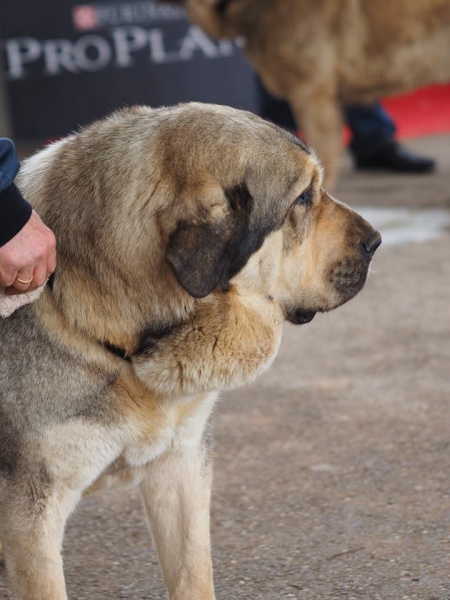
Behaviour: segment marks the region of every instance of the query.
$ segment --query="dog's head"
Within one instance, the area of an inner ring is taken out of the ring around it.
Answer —
[[[191,21],[204,29],[211,37],[219,39],[227,38],[233,39],[239,36],[247,35],[251,34],[254,29],[255,22],[261,8],[261,4],[252,0],[156,0],[162,4],[170,4],[183,7]]]
[[[314,153],[293,135],[249,113],[219,106],[192,104],[154,110],[144,107],[126,109],[37,155],[24,165],[21,186],[58,238],[59,258],[53,295],[69,324],[101,342],[124,348],[151,385],[162,384],[164,371],[170,380],[162,393],[190,392],[228,387],[250,379],[268,365],[276,352],[284,319],[296,324],[309,322],[316,313],[332,310],[352,298],[364,286],[372,256],[381,241],[378,233],[354,211],[329,196],[321,186],[322,172]],[[183,385],[172,380],[183,364]]]
[[[215,290],[235,290],[270,298],[281,306],[286,318],[294,323],[304,323],[315,313],[329,311],[349,300],[364,287],[372,257],[381,240],[379,233],[353,210],[333,198],[321,187],[322,171],[315,154],[295,137],[273,125],[263,121],[251,114],[221,107],[189,106],[182,108],[176,125],[162,133],[160,143],[173,197],[177,198],[178,211],[172,211],[172,223],[167,234],[166,257],[179,284],[193,297],[203,298]]]

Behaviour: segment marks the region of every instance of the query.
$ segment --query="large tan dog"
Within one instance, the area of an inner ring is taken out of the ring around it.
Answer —
[[[325,167],[327,186],[334,184],[339,168],[342,133],[342,107],[350,104],[374,102],[385,96],[407,91],[423,84],[450,81],[450,0],[172,0],[185,7],[190,18],[214,38],[244,37],[246,54],[270,92],[289,101],[298,122],[309,142],[316,150]]]
[[[66,595],[60,550],[66,520],[83,495],[109,486],[140,486],[171,600],[210,600],[214,598],[209,533],[211,466],[208,454],[207,425],[218,391],[239,387],[267,369],[277,352],[285,319],[297,324],[309,322],[316,312],[330,311],[350,299],[364,286],[373,253],[381,242],[379,234],[352,210],[331,198],[321,186],[322,174],[316,158],[298,139],[253,115],[223,107],[194,104],[154,110],[140,107],[123,110],[41,151],[23,164],[18,186],[57,236],[59,259],[55,277],[37,303],[18,310],[11,318],[0,321],[0,534],[15,600],[64,600]]]

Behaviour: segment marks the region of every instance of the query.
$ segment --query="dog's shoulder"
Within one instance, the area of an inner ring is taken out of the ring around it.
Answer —
[[[52,335],[39,315],[39,308],[33,304],[17,310],[9,319],[0,319],[0,358],[2,365],[0,373],[0,405],[17,425],[31,423],[34,429],[61,422],[80,416],[96,421],[109,422],[115,413],[105,403],[103,391],[109,388],[117,376],[112,369],[102,369],[98,363],[92,363],[64,342],[61,336]]]

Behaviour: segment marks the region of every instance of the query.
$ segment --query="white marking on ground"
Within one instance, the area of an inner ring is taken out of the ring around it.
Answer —
[[[435,239],[449,233],[450,223],[450,210],[440,209],[426,209],[390,208],[358,207],[356,210],[377,229],[380,231],[383,239],[383,247],[414,242],[422,242]]]

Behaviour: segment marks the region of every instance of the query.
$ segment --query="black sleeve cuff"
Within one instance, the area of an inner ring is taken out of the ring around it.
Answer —
[[[4,245],[12,239],[24,226],[28,221],[32,213],[32,207],[22,196],[17,186],[13,183],[2,192],[0,194],[0,247]]]

